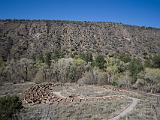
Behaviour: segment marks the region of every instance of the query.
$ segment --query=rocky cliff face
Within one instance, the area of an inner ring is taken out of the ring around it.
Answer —
[[[5,60],[13,58],[18,59],[24,57],[30,58],[36,55],[47,52],[62,51],[68,54],[75,52],[82,52],[89,51],[94,54],[98,53],[105,54],[117,52],[124,53],[129,53],[133,55],[137,55],[142,56],[151,53],[160,53],[160,29],[149,28],[133,26],[126,25],[113,23],[103,23],[81,22],[55,21],[9,21],[5,20],[0,22],[0,56]]]

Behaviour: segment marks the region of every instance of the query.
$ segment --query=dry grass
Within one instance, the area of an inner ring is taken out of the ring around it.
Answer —
[[[140,99],[138,103],[134,109],[129,114],[122,118],[120,119],[123,120],[158,120],[160,117],[159,112],[160,114],[160,107],[159,103],[160,103],[159,99],[155,96],[150,95],[146,95],[142,93],[133,92],[124,90],[120,90],[110,86],[104,86],[86,85],[80,86],[82,85],[67,83],[65,84],[61,84],[54,87],[51,91],[54,92],[58,92],[63,96],[67,97],[72,96],[79,96],[85,98],[89,98],[88,100],[82,100],[81,102],[77,101],[73,101],[73,102],[68,104],[60,103],[61,104],[53,103],[52,105],[46,104],[37,104],[32,106],[28,105],[25,105],[25,108],[21,112],[19,116],[19,118],[25,120],[46,119],[67,120],[65,119],[80,120],[97,120],[113,118],[115,116],[121,113],[125,108],[132,103],[132,100],[128,98],[127,96],[136,98]],[[26,83],[22,84],[5,84],[2,86],[0,86],[0,92],[1,96],[8,94],[9,95],[14,95],[18,94],[20,97],[24,92],[25,90],[34,85],[32,84],[34,83]],[[110,99],[100,99],[102,98],[100,97],[109,96],[116,96],[114,95],[121,96],[125,95],[126,97],[118,97],[120,98],[113,97]],[[91,98],[95,98],[93,99],[89,99]]]

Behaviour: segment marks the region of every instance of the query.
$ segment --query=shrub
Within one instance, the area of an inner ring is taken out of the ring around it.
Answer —
[[[151,56],[145,60],[145,66],[147,67],[149,67],[152,68],[150,67],[155,68],[160,68],[160,54],[156,54],[156,55]]]
[[[92,62],[93,60],[93,58],[92,53],[88,52],[86,53],[82,53],[79,55],[81,59],[82,59],[88,63],[88,62]]]
[[[118,86],[118,83],[115,81],[113,81],[112,84],[114,86]]]
[[[143,80],[144,78],[145,82],[144,89],[147,91],[157,93],[155,92],[160,92],[160,80],[159,82],[160,78],[160,69],[156,68],[145,68],[145,74]]]
[[[36,58],[36,61],[39,62],[44,63],[44,59],[43,54],[39,54]]]
[[[63,58],[64,58],[64,53],[60,51],[54,51],[56,52],[52,53],[51,58],[52,59],[56,61],[58,61],[58,59]]]
[[[94,75],[93,71],[87,71],[89,72],[85,72],[82,78],[78,80],[78,83],[81,84],[89,84],[89,85],[93,84],[97,84],[97,79],[96,81],[95,74]]]
[[[152,67],[156,68],[160,68],[160,55],[154,55],[152,58]]]
[[[2,57],[0,57],[0,68],[4,67],[5,63],[6,62],[4,62]]]
[[[93,69],[89,71],[87,71],[83,74],[82,78],[78,80],[78,83],[81,84],[94,84],[103,85],[108,83],[108,79],[106,78],[108,78],[107,73],[102,71],[103,70],[97,69]]]
[[[82,65],[86,63],[83,59],[79,58],[75,59],[74,60],[74,64],[78,66]]]
[[[108,84],[108,76],[106,72],[101,71],[97,70],[99,71],[96,71],[96,77],[98,86],[99,85],[103,85]]]
[[[101,68],[99,69],[104,69],[105,68],[105,64],[106,62],[103,55],[98,55],[95,60],[93,64],[95,66]]]
[[[131,58],[129,54],[121,54],[123,53],[116,55],[117,58],[126,63],[130,62],[131,60]]]
[[[67,72],[68,75],[67,76],[70,82],[76,82],[78,80],[81,75],[79,74],[81,74],[80,70],[78,74],[78,66],[74,65],[71,65]],[[79,77],[79,75],[80,75],[80,76]]]
[[[46,69],[45,68],[41,68],[36,74],[34,80],[35,83],[39,83],[46,82],[46,78],[47,80],[46,75]]]
[[[121,60],[116,58],[111,57],[107,59],[107,65],[106,63],[107,69],[112,69],[111,72],[112,70],[113,72],[113,68],[115,72],[124,72],[126,69],[127,64],[122,61]]]
[[[118,68],[117,65],[111,65],[113,66],[108,66],[106,70],[108,72],[112,74],[113,75],[117,73],[118,72]]]
[[[129,65],[129,70],[131,75],[133,79],[132,83],[133,82],[134,83],[137,78],[137,74],[142,71],[144,70],[143,64],[142,64],[140,60],[133,58],[135,59],[132,59]]]
[[[73,64],[72,63],[68,69],[68,74],[67,72],[68,75],[68,79],[69,77],[70,82],[77,82],[77,80],[81,77],[85,70],[85,68],[86,62],[80,58],[76,59],[74,59]]]
[[[70,67],[73,63],[73,59],[71,58],[62,58],[58,60],[56,64],[55,62],[55,68],[53,68],[57,71],[55,71],[57,74],[58,81],[59,80],[62,82],[67,82],[68,78],[68,74]]]
[[[145,59],[144,64],[145,67],[152,67],[152,63],[151,59]]]
[[[123,74],[123,72],[125,72],[127,67],[126,63],[125,63],[122,61],[118,59],[113,57],[109,57],[107,60],[106,64],[107,68],[105,69],[108,74],[108,82],[111,83],[116,79],[117,79],[117,75],[121,73]]]
[[[145,83],[144,79],[137,79],[136,83],[133,85],[134,86],[132,87],[137,89],[138,88],[142,88],[145,84]]]
[[[119,61],[118,66],[117,64],[118,68],[118,72],[120,73],[123,72],[127,70],[127,64],[122,61]]]
[[[130,88],[131,87],[131,83],[132,79],[130,75],[129,76],[129,71],[126,71],[126,72],[118,74],[117,73],[113,82],[116,82],[117,83],[119,87],[126,87]]]
[[[82,73],[84,73],[85,69],[84,65],[85,66],[84,62],[85,63],[86,62],[81,59],[66,58],[62,58],[60,59],[55,63],[54,62],[51,66],[53,73],[53,77],[57,80],[63,82],[76,82],[80,77],[81,79]]]
[[[40,69],[48,66],[47,65],[46,63],[43,63],[39,61],[34,64],[34,66],[38,69]]]
[[[0,100],[0,116],[1,120],[11,120],[16,113],[19,112],[22,107],[22,103],[20,99],[18,98],[20,97],[14,96],[10,97],[12,96],[7,96],[5,97],[1,97]]]
[[[32,59],[22,58],[17,62],[17,67],[19,71],[16,72],[20,72],[19,73],[22,78],[23,79],[25,80],[23,81],[28,81],[32,80],[33,75],[34,77],[35,68],[34,67],[34,63]]]
[[[6,79],[6,75],[5,68],[6,70],[6,65],[2,58],[0,56],[0,82],[1,80],[0,85],[2,82],[3,81]]]
[[[34,61],[32,59],[22,58],[20,60],[16,61],[12,59],[8,65],[6,66],[6,70],[7,78],[11,83],[11,81],[14,82],[23,82],[32,80],[35,74],[36,70],[36,69],[34,65]]]
[[[145,74],[144,78],[149,81],[153,83],[155,83],[159,82],[160,83],[159,79],[160,81],[160,69],[156,68],[146,68],[145,70]]]
[[[51,63],[51,54],[52,56],[51,52],[47,52],[49,53],[46,53],[44,58],[44,62],[50,67]]]

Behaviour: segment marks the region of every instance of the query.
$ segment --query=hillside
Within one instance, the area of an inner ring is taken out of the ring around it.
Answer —
[[[0,20],[0,109],[0,119],[7,120],[13,119],[16,120],[68,120],[114,120],[158,120],[160,117],[160,52],[160,29],[126,25],[118,23],[90,22],[60,21],[34,20]]]
[[[5,61],[13,58],[18,59],[25,57],[30,58],[39,54],[49,52],[62,51],[66,55],[88,51],[94,54],[102,54],[104,55],[116,53],[128,53],[131,55],[139,56],[143,57],[151,53],[160,53],[160,29],[125,25],[116,23],[109,23],[101,22],[97,23],[91,22],[83,22],[61,21],[40,21],[36,20],[32,21],[18,20],[0,20],[0,56],[2,56]]]

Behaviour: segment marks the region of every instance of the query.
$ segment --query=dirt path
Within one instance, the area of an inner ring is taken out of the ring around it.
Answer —
[[[50,89],[56,85],[54,84],[46,84],[48,85],[44,85],[34,86],[27,90],[26,93],[24,97],[25,102],[28,103],[34,104],[43,103],[47,103],[52,104],[54,103],[58,105],[61,104],[68,104],[76,102],[89,101],[106,100],[121,99],[125,97],[126,98],[128,98],[132,100],[132,103],[122,110],[120,112],[118,115],[108,120],[116,120],[120,119],[120,118],[125,116],[133,110],[137,104],[139,100],[139,99],[133,97],[129,97],[125,95],[113,95],[95,96],[85,96],[81,95],[73,96],[75,95],[68,96],[64,96],[62,93],[62,91],[52,91],[52,89]],[[106,92],[111,89],[110,88],[108,89],[103,89],[102,91],[98,91],[98,90],[95,92],[101,94]],[[76,89],[72,88],[70,93],[70,91],[66,91],[69,93],[67,94],[71,94],[73,90],[74,92],[75,90]],[[113,88],[113,91],[124,92],[124,90],[117,90]],[[43,115],[45,119],[46,119],[48,115],[47,116]],[[47,111],[49,111],[48,109]],[[45,114],[47,114],[46,112]]]
[[[134,109],[137,104],[139,99],[131,97],[128,97],[126,98],[132,99],[132,103],[124,110],[118,115],[108,120],[118,120],[122,117],[123,117],[129,113]],[[125,95],[112,95],[110,96],[96,97],[86,97],[86,99],[92,99],[97,98],[95,99],[102,98],[115,97],[126,97]],[[60,93],[62,92],[55,92],[53,93],[61,97],[66,98]],[[82,96],[81,99],[84,99]]]
[[[118,115],[108,120],[118,120],[122,117],[123,117],[129,113],[134,109],[137,104],[139,99],[131,97],[128,97],[126,98],[132,99],[132,103],[124,110]],[[86,97],[87,99],[98,98],[112,97],[126,97],[125,95],[113,95],[109,96],[97,97]],[[53,93],[61,97],[66,98],[60,93],[62,92],[55,92]]]
[[[130,97],[127,97],[133,100],[132,104],[124,110],[117,116],[114,117],[108,120],[118,120],[122,117],[123,117],[129,113],[134,109],[137,104],[139,99]]]

